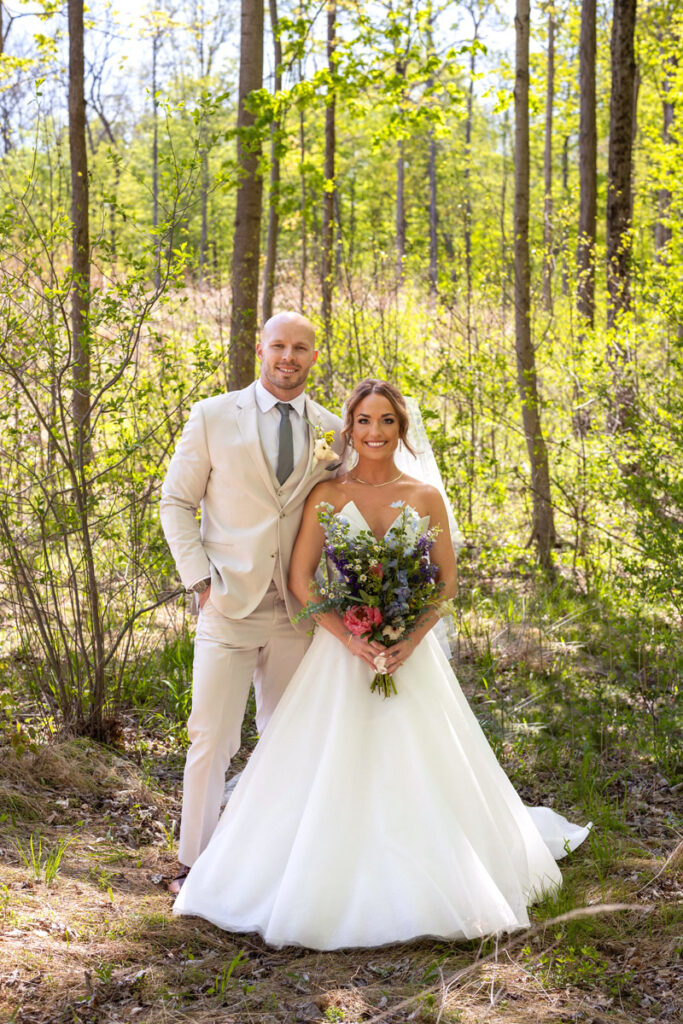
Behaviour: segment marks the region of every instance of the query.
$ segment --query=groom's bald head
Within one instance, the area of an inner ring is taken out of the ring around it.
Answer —
[[[310,320],[301,314],[289,310],[275,315],[264,324],[261,335],[261,339],[257,345],[257,353],[261,361],[261,381],[266,389],[283,401],[287,401],[303,391],[308,374],[318,355],[315,345],[315,330]]]
[[[315,350],[315,329],[311,321],[302,314],[292,311],[283,311],[272,316],[263,326],[260,339],[263,341],[283,333],[290,335],[294,333],[308,341],[312,349]]]

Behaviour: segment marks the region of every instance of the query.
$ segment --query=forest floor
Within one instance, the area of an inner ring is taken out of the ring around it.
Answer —
[[[52,740],[17,755],[4,737],[0,760],[0,1020],[34,1024],[218,1021],[228,1024],[280,1024],[302,1022],[517,1024],[540,1022],[596,1024],[674,1024],[683,1018],[683,788],[675,755],[668,758],[666,775],[629,726],[603,715],[625,695],[590,687],[605,677],[599,660],[564,638],[553,651],[548,628],[531,642],[527,626],[512,626],[509,616],[505,630],[490,629],[487,644],[463,628],[457,672],[505,767],[526,803],[550,803],[575,820],[596,822],[589,840],[563,863],[564,888],[533,910],[531,930],[484,943],[420,941],[370,950],[317,953],[302,948],[268,949],[257,936],[230,935],[200,920],[173,917],[166,885],[175,872],[175,824],[178,820],[183,753],[176,728],[163,729],[161,716],[128,715],[120,747],[107,747],[82,739]],[[546,721],[529,722],[529,708],[543,696]],[[568,664],[583,685],[568,686]],[[253,740],[253,725],[247,722],[245,754]]]

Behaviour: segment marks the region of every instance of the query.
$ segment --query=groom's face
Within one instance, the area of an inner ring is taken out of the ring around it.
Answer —
[[[261,361],[261,381],[266,389],[283,401],[289,400],[303,391],[308,374],[318,355],[313,331],[306,322],[288,321],[275,318],[265,326],[261,340],[257,345],[257,353]]]

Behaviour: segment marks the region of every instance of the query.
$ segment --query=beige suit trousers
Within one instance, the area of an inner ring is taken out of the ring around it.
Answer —
[[[208,843],[218,821],[225,782],[225,773],[241,742],[241,728],[252,679],[256,690],[257,728],[261,735],[310,642],[310,637],[293,629],[284,602],[272,584],[257,608],[245,618],[231,619],[220,613],[208,599],[199,614],[194,651],[192,708],[188,723],[190,745],[185,766],[182,813],[178,859],[184,865],[191,866]]]

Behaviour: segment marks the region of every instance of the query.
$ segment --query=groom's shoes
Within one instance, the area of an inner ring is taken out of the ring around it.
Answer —
[[[177,897],[187,877],[189,870],[181,867],[181,872],[174,878],[171,881],[168,885],[168,892]]]

